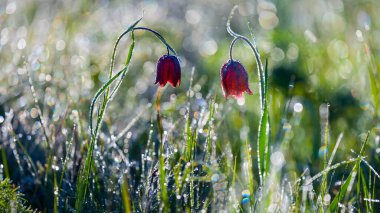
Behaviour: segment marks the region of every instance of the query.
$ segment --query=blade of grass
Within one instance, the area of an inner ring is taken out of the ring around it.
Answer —
[[[237,156],[235,156],[234,161],[234,165],[233,174],[231,188],[234,188],[235,187],[235,183],[236,179],[235,181],[237,172],[236,170],[237,166]]]
[[[5,178],[10,178],[10,175],[8,167],[7,159],[6,154],[5,147],[3,147],[1,148],[2,158],[2,163],[5,174]]]
[[[267,125],[268,111],[266,106],[264,106],[264,111],[261,117],[259,126],[258,135],[258,145],[257,149],[258,159],[258,164],[260,180],[260,184],[263,185],[264,183],[264,165],[265,153],[267,138]]]
[[[131,41],[130,52],[129,50],[128,55],[125,63],[125,67],[127,67],[129,64],[131,60],[133,53],[133,52],[135,45],[135,40],[134,33],[132,30],[131,35]],[[127,71],[125,71],[122,75],[120,79],[119,80],[111,93],[111,94],[109,99],[112,100],[118,90],[126,75]]]
[[[325,120],[324,132],[323,141],[323,147],[325,148],[323,162],[323,169],[326,169],[328,166],[327,157],[328,159],[328,150],[329,142],[328,144],[329,138],[329,106],[327,103],[326,107],[326,111],[327,111],[325,118],[324,116],[323,118],[321,114],[321,120]],[[323,174],[323,176],[321,186],[321,193],[320,198],[321,196],[321,201],[323,200],[327,189],[327,182],[328,172],[327,172]],[[321,202],[320,211],[321,212],[323,212],[323,202]]]
[[[86,156],[84,167],[81,173],[78,177],[76,196],[76,202],[75,207],[77,211],[78,212],[82,212],[82,203],[84,202],[89,179],[90,169],[92,161],[92,157],[96,139],[95,135],[92,135],[89,148],[88,151],[87,158]],[[101,89],[97,92],[93,101],[92,102],[92,107],[91,112],[93,108],[93,106],[98,97],[109,87],[111,83],[117,79],[126,69],[125,67],[124,69],[120,71],[113,77],[107,82],[105,83]],[[101,118],[104,115],[100,114]]]
[[[28,152],[17,135],[13,127],[10,125],[8,129],[9,129],[10,134],[15,138],[15,142],[17,142],[17,144],[20,148],[23,153],[25,154],[28,166],[32,169],[32,173],[34,176],[37,172],[37,169],[34,162],[33,161],[30,156]]]
[[[372,194],[371,199],[374,199],[375,197],[375,191],[376,187],[372,187]],[[374,176],[372,186],[376,186],[376,179]],[[374,209],[374,205],[375,205],[372,201],[371,209]]]
[[[362,159],[362,160],[367,167],[372,171],[376,178],[377,177],[379,180],[380,178],[380,176],[374,168],[364,159]]]
[[[267,121],[266,144],[265,155],[266,159],[265,164],[264,175],[265,177],[268,176],[269,171],[270,167],[270,155],[271,137],[271,131],[270,118],[268,106],[268,59],[266,59],[264,77],[265,87],[264,92],[265,90],[265,102],[267,117]]]
[[[108,93],[110,89],[111,84],[119,77],[126,74],[131,60],[134,47],[134,37],[132,36],[133,40],[129,50],[128,56],[126,62],[126,66],[106,82],[101,88],[95,95],[92,101],[90,109],[90,117],[89,119],[91,136],[90,147],[89,147],[85,162],[84,167],[81,173],[78,177],[77,188],[76,195],[75,208],[78,213],[82,212],[82,205],[85,200],[86,193],[89,182],[90,169],[91,169],[93,154],[94,147],[97,139],[98,130],[102,122],[106,107],[109,101],[108,97]],[[94,106],[97,100],[103,92],[106,92],[101,109],[99,113],[97,118],[97,122],[95,130],[93,130],[92,123],[92,117]],[[130,32],[133,28],[141,19],[138,20],[122,34],[117,41],[118,43],[122,36]],[[110,75],[112,75],[112,71],[117,44],[116,44],[114,48],[114,52],[112,58],[111,66]],[[117,87],[114,91],[115,91],[119,88]]]
[[[122,200],[124,208],[124,212],[127,213],[133,212],[131,210],[130,202],[130,198],[128,190],[127,178],[124,178],[124,179],[121,189],[122,196]]]
[[[359,196],[360,196],[359,200],[362,207],[362,203],[363,201],[365,202],[366,212],[372,212],[370,208],[370,202],[369,202],[363,199],[366,198],[370,198],[371,196],[369,191],[367,185],[365,178],[367,176],[364,176],[363,170],[359,168],[359,173],[360,173],[358,177],[357,187],[358,191],[357,191]],[[361,187],[364,190],[360,190]],[[361,194],[362,193],[364,194]]]
[[[356,160],[356,163],[350,173],[350,175],[349,175],[344,183],[341,188],[338,195],[333,199],[329,208],[330,212],[335,212],[338,206],[338,202],[339,204],[343,199],[343,198],[347,196],[346,193],[348,190],[349,186],[352,182],[353,180],[350,179],[355,178],[357,171],[360,165],[361,160],[366,146],[370,133],[369,131],[367,134],[367,136],[362,146],[360,151],[359,156]]]
[[[350,174],[345,181],[340,190],[338,195],[334,198],[329,208],[330,210],[330,212],[335,212],[337,207],[338,207],[338,203],[340,203],[342,201],[346,194],[346,192],[353,176],[357,176],[356,175],[357,166],[355,165],[352,170]]]
[[[136,21],[130,26],[129,27],[126,31],[121,34],[116,41],[114,46],[112,55],[111,60],[110,68],[109,73],[109,77],[107,78],[111,79],[113,73],[115,62],[116,50],[119,43],[123,37],[134,29],[137,24],[141,21],[143,17],[142,17]],[[108,99],[108,95],[109,95],[110,88],[107,88],[105,95],[105,99]],[[90,123],[91,135],[92,133],[92,120],[89,121],[91,121]],[[133,49],[134,45],[134,41],[133,42],[133,47],[132,45],[130,49],[134,50]],[[130,56],[128,55],[132,55],[132,53],[127,55]],[[132,38],[134,38],[133,36]],[[103,103],[105,103],[104,101]]]
[[[204,160],[208,163],[211,157],[212,149],[211,131],[212,133],[213,120],[215,109],[215,99],[213,99],[210,101],[209,108],[209,116],[205,126],[207,126],[208,129],[206,141],[207,147],[206,146],[205,156]]]
[[[251,198],[250,197],[250,202],[251,206],[254,206],[255,201],[254,196],[254,192],[253,175],[252,161],[251,154],[251,149],[249,144],[247,140],[246,141],[246,154],[248,166],[247,170],[248,174],[249,182],[249,190]]]
[[[270,160],[269,151],[269,114],[266,93],[267,95],[267,80],[265,80],[268,76],[267,69],[268,71],[268,62],[266,59],[266,64],[265,68],[264,79],[261,83],[263,85],[264,89],[264,97],[263,95],[264,101],[263,99],[264,108],[261,116],[258,133],[258,158],[259,172],[261,183],[262,185],[269,170],[269,158]]]
[[[164,142],[163,139],[163,134],[164,130],[163,129],[161,116],[160,111],[160,103],[161,93],[161,89],[162,88],[158,87],[156,95],[156,101],[155,103],[157,115],[157,124],[159,136],[162,147]],[[162,152],[161,154],[163,154]]]
[[[67,164],[69,160],[70,154],[72,147],[73,142],[75,133],[77,130],[77,126],[75,122],[72,131],[73,133],[71,138],[68,143],[68,148],[66,148],[66,155],[62,166],[62,170],[59,182],[59,188],[62,188],[63,179],[65,175],[67,167]]]
[[[41,125],[42,130],[45,138],[46,146],[48,153],[50,150],[50,141],[48,135],[48,131],[46,125],[46,123],[44,119],[40,105],[38,104],[38,100],[36,91],[34,85],[33,87],[33,83],[31,75],[31,69],[26,69],[28,70],[27,75],[28,73],[28,81],[30,89],[31,92],[33,97],[35,108],[37,109],[38,115],[38,119]]]
[[[162,201],[164,213],[166,211],[169,205],[168,202],[166,184],[165,185],[166,180],[165,161],[164,143],[165,143],[163,136],[163,131],[162,120],[160,114],[160,103],[161,91],[160,86],[157,91],[156,100],[157,121],[159,135],[161,146],[160,145],[159,156],[159,180],[160,186],[159,197]]]
[[[374,61],[372,54],[368,45],[366,44],[364,44],[364,46],[365,52],[368,58],[368,70],[370,82],[371,94],[372,95],[375,108],[375,112],[377,113],[379,108],[379,95],[378,97],[379,91],[379,82],[376,80],[375,73],[377,74],[376,64]]]
[[[369,68],[368,71],[370,79],[370,83],[371,93],[373,97],[374,105],[377,112],[379,105],[379,103],[378,97],[379,91],[378,86],[376,81],[375,76],[372,70],[372,65],[370,70]]]
[[[341,141],[342,141],[344,133],[343,135],[343,131],[338,137],[337,142],[334,147],[333,151],[330,157],[329,161],[327,165],[327,167],[330,167],[331,165],[337,150],[339,146]]]
[[[54,196],[53,203],[54,201],[53,210],[54,213],[58,213],[58,206],[59,190],[57,180],[57,173],[54,169],[53,172],[53,192]]]
[[[186,144],[185,149],[186,157],[186,161],[190,161],[190,160],[192,156],[192,152],[193,144],[191,127],[190,110],[190,94],[192,90],[192,88],[193,78],[195,69],[193,66],[191,73],[191,75],[189,87],[187,94],[187,110],[186,127],[185,132],[186,130],[185,136],[186,134]]]
[[[266,58],[265,68],[263,71],[263,66],[261,60],[260,54],[257,48],[255,38],[253,31],[248,22],[247,23],[248,28],[252,38],[253,44],[252,48],[255,54],[256,59],[258,66],[259,85],[261,90],[260,101],[262,104],[261,111],[261,115],[258,133],[258,165],[261,185],[265,182],[265,178],[268,174],[270,166],[270,131],[269,112],[267,100],[268,99],[267,95],[268,85],[268,61]]]
[[[163,144],[160,149],[159,164],[159,177],[160,187],[161,189],[159,194],[163,204],[164,210],[164,212],[166,212],[168,205],[169,207],[167,195],[167,190],[165,182],[166,181],[165,164],[164,154],[163,151],[164,149]]]

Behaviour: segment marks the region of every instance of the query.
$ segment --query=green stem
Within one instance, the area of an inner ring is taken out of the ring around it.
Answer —
[[[168,44],[161,34],[156,31],[149,28],[143,27],[135,27],[134,30],[145,30],[153,33],[156,37],[160,39],[162,43],[166,46],[168,50],[172,51],[173,54],[176,55],[177,55],[176,51]],[[169,55],[169,51],[168,52]]]
[[[132,57],[134,46],[134,30],[146,30],[155,34],[167,48],[168,53],[170,49],[175,55],[176,53],[159,33],[155,31],[148,28],[142,27],[135,27],[140,22],[142,18],[141,18],[135,22],[125,31],[118,37],[114,46],[112,55],[111,59],[111,63],[109,73],[109,79],[95,95],[91,103],[90,109],[89,122],[91,137],[90,141],[90,145],[83,170],[82,174],[78,178],[77,193],[75,205],[77,212],[82,212],[82,205],[85,200],[86,192],[88,187],[89,181],[89,175],[90,175],[93,156],[93,152],[96,142],[97,142],[98,132],[101,126],[106,109],[108,104],[112,99],[116,93],[120,86],[128,70],[129,65]],[[116,49],[122,38],[131,31],[132,33],[132,43],[126,60],[125,67],[113,76],[113,72],[115,64]],[[92,122],[93,120],[93,112],[95,104],[98,99],[104,93],[104,98],[97,116],[95,129],[94,130]],[[110,96],[111,84],[121,76],[121,78],[116,85],[112,91]],[[162,139],[162,133],[161,135],[161,141]]]
[[[269,113],[267,103],[267,66],[264,74],[264,69],[261,60],[259,52],[254,41],[253,43],[246,37],[236,33],[231,29],[230,24],[230,20],[231,20],[235,10],[238,9],[236,5],[231,11],[230,15],[227,22],[227,32],[234,38],[231,44],[230,49],[230,58],[232,61],[232,51],[236,41],[240,39],[244,41],[248,44],[255,56],[256,61],[258,69],[259,84],[260,90],[259,89],[260,99],[260,104],[261,114],[260,123],[258,131],[258,150],[257,148],[258,156],[258,165],[260,180],[260,184],[263,185],[264,179],[268,172],[269,168],[269,156],[270,136],[270,132]],[[251,34],[252,34],[251,28],[250,30]]]
[[[249,41],[249,39],[233,31],[230,26],[230,20],[231,20],[235,10],[238,9],[236,5],[231,11],[230,15],[227,22],[227,31],[230,35],[234,37],[234,39],[231,45],[230,50],[230,57],[232,60],[232,48],[236,40],[240,39],[244,41],[249,45],[253,52],[258,66],[258,71],[260,90],[260,96],[261,112],[263,111],[264,107],[263,97],[265,97],[265,89],[263,83],[265,84],[266,83],[264,79],[264,71],[259,52],[256,47],[253,43]]]

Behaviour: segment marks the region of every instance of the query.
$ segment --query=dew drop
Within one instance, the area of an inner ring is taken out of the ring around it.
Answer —
[[[242,202],[243,205],[249,203],[250,199],[249,201],[249,198],[244,198],[243,197]]]
[[[219,179],[219,175],[217,174],[213,174],[211,178],[212,182],[217,182]]]

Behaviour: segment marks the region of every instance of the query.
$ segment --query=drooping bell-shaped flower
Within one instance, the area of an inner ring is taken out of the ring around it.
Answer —
[[[247,72],[244,67],[240,62],[234,60],[230,60],[222,66],[221,71],[221,84],[225,98],[227,98],[231,96],[237,99],[243,98],[242,97],[242,93],[246,92],[251,95],[252,95],[252,91],[249,87],[248,80],[248,76]]]
[[[164,87],[168,81],[173,87],[179,86],[181,81],[181,69],[179,61],[177,57],[173,55],[169,55],[164,55],[159,59],[157,63],[156,78],[155,84],[159,83],[160,87]]]

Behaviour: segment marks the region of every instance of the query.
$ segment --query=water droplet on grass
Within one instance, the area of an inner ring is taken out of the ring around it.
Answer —
[[[285,158],[284,160],[284,155],[281,153],[283,152],[277,151],[275,152],[274,152],[270,158],[271,162],[274,166],[280,167],[284,164]]]
[[[212,182],[217,182],[219,179],[219,175],[217,174],[213,174],[211,178]]]
[[[13,1],[8,4],[7,5],[5,11],[6,13],[10,15],[11,14],[15,13],[17,8],[16,2],[14,1]]]
[[[250,191],[248,190],[243,190],[242,193],[243,198],[249,198],[250,194]]]
[[[331,200],[331,198],[330,194],[326,194],[323,199],[324,206],[325,205],[329,205]]]
[[[250,199],[249,201],[249,198],[244,198],[243,197],[242,202],[243,205],[249,203]]]
[[[302,112],[303,108],[303,105],[300,103],[295,103],[293,108],[295,112],[299,113]]]

